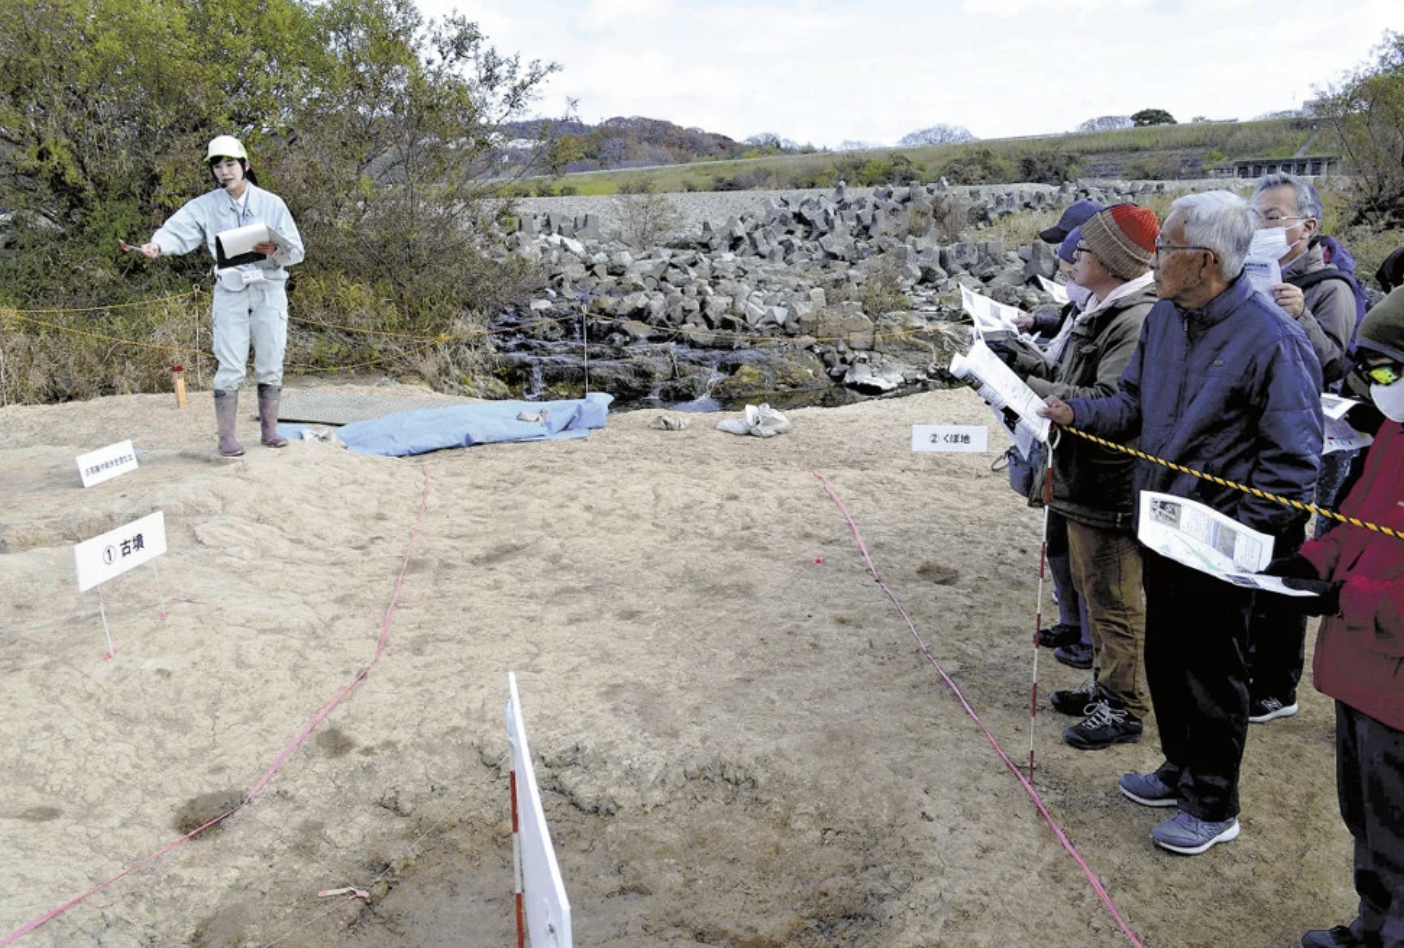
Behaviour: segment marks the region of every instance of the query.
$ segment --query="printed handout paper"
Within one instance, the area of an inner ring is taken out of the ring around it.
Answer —
[[[1259,575],[1271,561],[1274,544],[1273,537],[1255,531],[1204,505],[1178,496],[1142,490],[1140,497],[1138,539],[1146,547],[1191,568],[1232,584],[1292,596],[1308,596],[1313,594],[1285,586],[1280,578]]]
[[[981,383],[977,393],[988,403],[1001,424],[1011,434],[1025,459],[1034,441],[1047,442],[1051,423],[1037,412],[1045,403],[978,338],[965,355],[957,354],[951,360],[950,370],[953,375]]]

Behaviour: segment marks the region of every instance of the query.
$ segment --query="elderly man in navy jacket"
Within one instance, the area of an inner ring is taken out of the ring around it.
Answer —
[[[1227,191],[1185,196],[1174,202],[1156,243],[1155,280],[1159,301],[1145,319],[1139,343],[1114,395],[1096,399],[1048,400],[1043,413],[1054,421],[1118,442],[1139,436],[1141,449],[1150,455],[1270,493],[1308,503],[1313,496],[1322,448],[1321,367],[1304,333],[1269,300],[1256,292],[1241,271],[1255,230],[1246,202]],[[1238,836],[1238,775],[1248,726],[1249,698],[1245,654],[1254,594],[1143,549],[1147,616],[1145,667],[1166,761],[1152,774],[1125,774],[1118,785],[1127,798],[1150,807],[1177,807],[1175,815],[1154,827],[1152,841],[1164,849],[1192,856]],[[1133,488],[1173,494],[1203,503],[1255,530],[1275,535],[1297,514],[1290,507],[1138,459]]]

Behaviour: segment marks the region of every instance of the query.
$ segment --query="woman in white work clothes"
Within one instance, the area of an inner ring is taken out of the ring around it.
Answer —
[[[209,143],[206,161],[219,187],[183,205],[140,250],[150,260],[164,254],[182,255],[203,244],[217,263],[213,303],[214,349],[219,365],[213,385],[221,455],[233,457],[245,452],[234,436],[239,388],[244,378],[250,343],[254,347],[262,445],[283,448],[288,441],[278,435],[277,424],[287,332],[286,268],[303,260],[304,251],[297,227],[283,200],[257,186],[244,146],[232,136],[218,136]],[[258,222],[278,234],[282,242],[262,241],[252,247],[263,259],[234,265],[221,259],[216,247],[216,235]]]

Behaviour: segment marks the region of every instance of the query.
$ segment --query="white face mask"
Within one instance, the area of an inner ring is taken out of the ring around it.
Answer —
[[[1290,246],[1287,237],[1287,227],[1273,227],[1256,230],[1253,235],[1249,256],[1254,258],[1278,260],[1287,253]]]
[[[1069,300],[1075,304],[1079,309],[1085,308],[1087,302],[1091,295],[1091,290],[1070,281],[1065,284],[1065,289],[1068,295]]]
[[[1372,384],[1370,388],[1371,397],[1376,406],[1386,417],[1395,422],[1404,423],[1404,378],[1387,385]]]

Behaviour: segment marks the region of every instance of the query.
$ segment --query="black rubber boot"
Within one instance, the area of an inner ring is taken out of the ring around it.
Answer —
[[[281,448],[287,446],[288,440],[278,435],[277,428],[281,387],[272,385],[258,384],[259,411],[261,426],[261,443],[266,447]]]
[[[244,455],[244,449],[235,438],[234,433],[237,416],[238,394],[237,390],[231,391],[215,390],[213,394],[218,430],[220,454],[227,457],[235,457]]]

